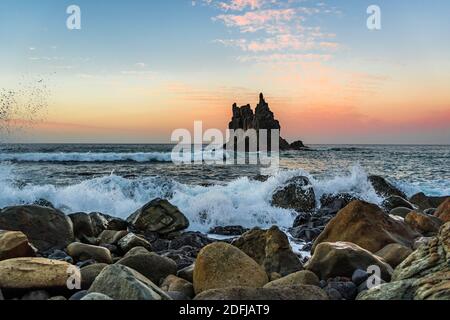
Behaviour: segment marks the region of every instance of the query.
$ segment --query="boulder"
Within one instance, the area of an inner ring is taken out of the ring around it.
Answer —
[[[94,233],[94,236],[97,237],[103,231],[108,229],[109,221],[108,219],[111,217],[98,212],[94,212],[89,214]]]
[[[443,223],[439,218],[427,215],[416,211],[411,211],[405,218],[405,223],[409,225],[412,228],[420,233],[425,236],[432,236],[437,234],[439,230]]]
[[[62,249],[66,247],[69,243],[73,242],[74,238],[72,223],[70,219],[65,214],[58,210],[52,208],[36,206],[17,206],[3,209],[0,213],[0,230],[20,231],[24,233],[35,247],[41,251],[45,251],[53,248]]]
[[[146,254],[150,253],[150,251],[143,247],[134,247],[126,253],[124,257],[127,257],[139,254]]]
[[[231,243],[252,258],[265,269],[268,274],[275,272],[283,276],[303,269],[302,263],[297,255],[293,252],[287,236],[275,226],[268,230],[254,229],[244,234]]]
[[[92,284],[95,280],[98,275],[108,266],[108,264],[100,263],[96,264],[94,264],[86,266],[80,269],[81,279],[81,285],[82,289],[86,290],[89,289]]]
[[[44,258],[16,258],[14,259],[0,261],[0,287],[5,290],[8,289],[26,290],[47,289],[67,289],[68,271],[71,265],[65,262],[46,259]]]
[[[32,247],[29,243],[26,235],[21,232],[9,231],[4,231],[0,230],[0,261],[14,258],[23,257],[34,257],[35,253]]]
[[[376,256],[380,257],[386,262],[393,268],[395,268],[409,256],[413,251],[412,249],[401,245],[396,243],[393,243],[388,245],[376,253]]]
[[[335,214],[345,207],[353,201],[358,200],[354,195],[346,193],[339,193],[337,194],[324,194],[320,199],[321,207],[321,211],[322,213],[331,214]]]
[[[108,296],[104,294],[98,293],[90,293],[81,298],[82,301],[104,301],[113,300]]]
[[[170,297],[166,294],[148,279],[136,271],[123,265],[115,264],[107,267],[98,275],[88,292],[91,293],[98,293],[103,294],[115,300],[170,300]]]
[[[389,212],[392,210],[396,208],[401,208],[399,207],[408,208],[412,210],[414,209],[414,208],[413,204],[401,197],[397,196],[390,196],[383,201],[382,206],[387,211],[385,212]]]
[[[88,214],[80,212],[78,213],[74,213],[67,216],[71,219],[73,226],[74,235],[77,239],[81,240],[84,240],[96,237],[97,235],[92,224],[91,218]]]
[[[99,236],[98,243],[101,244],[115,245],[123,238],[128,235],[128,231],[124,230],[120,231],[110,230],[104,230]]]
[[[195,297],[195,300],[211,300],[215,301],[219,300],[232,301],[253,301],[286,300],[311,300],[315,301],[320,300],[328,300],[327,294],[320,288],[316,286],[300,285],[298,286],[266,288],[238,287],[235,287],[216,289],[205,291]]]
[[[341,241],[354,243],[363,248],[373,253],[377,252],[390,243],[398,243],[408,247],[412,247],[415,238],[420,235],[403,222],[393,218],[386,214],[376,205],[361,201],[354,201],[343,209],[333,218],[319,237],[315,241],[312,251],[322,242],[336,242]]]
[[[197,294],[210,289],[225,288],[238,286],[255,287],[253,288],[262,287],[268,282],[268,278],[264,269],[254,260],[236,247],[223,242],[218,242],[209,245],[202,249],[199,254],[195,263],[193,278],[194,289]]]
[[[300,176],[299,177],[295,177],[287,181],[284,186],[274,192],[272,199],[272,205],[277,207],[294,210],[299,213],[303,212],[312,213],[316,208],[316,202],[315,193],[313,188],[308,178]]]
[[[152,246],[147,240],[132,233],[129,233],[118,241],[118,245],[124,254],[128,252],[132,249],[136,247],[142,247],[149,251],[152,251]]]
[[[178,277],[173,275],[169,275],[162,283],[161,285],[161,289],[168,293],[173,292],[178,292],[182,294],[186,297],[190,299],[191,299],[195,296],[193,284],[184,279]]]
[[[189,282],[193,283],[193,276],[195,265],[196,264],[192,264],[192,265],[186,267],[182,269],[177,272],[177,276],[188,281]]]
[[[167,200],[155,199],[142,207],[130,216],[127,220],[135,229],[144,232],[156,232],[160,234],[165,235],[176,231],[183,230],[189,227],[189,220],[180,212],[178,208],[170,204]]]
[[[283,287],[295,286],[300,285],[306,285],[319,286],[320,281],[316,274],[310,271],[306,270],[300,271],[281,278],[270,282],[264,286],[264,288]]]
[[[318,245],[312,257],[305,266],[306,269],[312,271],[322,279],[325,280],[336,277],[344,277],[351,278],[356,269],[367,270],[369,266],[375,265],[380,267],[382,279],[389,281],[393,270],[389,265],[373,254],[353,243],[343,242],[329,243],[325,242]]]
[[[369,176],[368,179],[377,194],[382,197],[386,198],[392,196],[398,196],[402,198],[406,199],[407,197],[403,192],[394,186],[382,177],[378,176]]]
[[[450,223],[446,223],[441,229],[437,237],[422,245],[397,267],[394,271],[391,283],[384,284],[359,294],[358,299],[363,300],[450,300]]]
[[[177,274],[177,267],[176,263],[172,260],[168,258],[160,256],[154,253],[145,253],[143,254],[136,254],[124,257],[116,263],[122,265],[123,265],[135,270],[150,280],[157,285],[168,276]]]
[[[427,196],[423,193],[419,193],[413,196],[408,200],[419,208],[419,210],[424,211],[431,208],[436,208],[440,206],[448,197],[448,196],[439,197]]]
[[[450,220],[450,197],[448,197],[437,209],[435,213],[435,216],[445,222],[449,222]]]
[[[99,263],[113,264],[113,260],[110,252],[107,248],[79,243],[72,243],[67,247],[67,251],[69,255],[78,261],[94,260]]]

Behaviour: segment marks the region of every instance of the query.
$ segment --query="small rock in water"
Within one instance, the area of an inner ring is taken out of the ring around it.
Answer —
[[[52,208],[54,208],[54,205],[49,201],[45,199],[40,199],[36,200],[33,204],[34,205],[45,207]]]
[[[274,192],[272,199],[272,205],[278,207],[286,209],[293,209],[299,213],[304,212],[310,213],[314,211],[316,207],[315,193],[311,183],[307,177],[300,176],[291,179],[286,182],[285,186]]]
[[[241,226],[229,226],[223,227],[217,226],[219,227],[212,228],[208,233],[217,235],[230,236],[239,236],[248,231],[250,230]]]

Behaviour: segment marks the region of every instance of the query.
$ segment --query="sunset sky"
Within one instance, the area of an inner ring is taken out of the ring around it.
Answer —
[[[231,104],[257,104],[259,92],[263,92],[272,109],[282,125],[282,135],[291,140],[302,139],[306,144],[329,143],[449,144],[450,137],[450,2],[446,0],[332,0],[94,0],[0,0],[0,89],[36,94],[23,86],[45,86],[49,103],[31,125],[27,119],[14,119],[23,128],[13,132],[9,139],[22,142],[169,142],[172,131],[178,128],[192,129],[194,120],[203,120],[205,128],[225,129],[231,116]],[[367,6],[377,4],[382,12],[382,30],[372,31],[366,27]],[[67,30],[66,25],[66,8],[73,3],[81,8],[81,30]]]

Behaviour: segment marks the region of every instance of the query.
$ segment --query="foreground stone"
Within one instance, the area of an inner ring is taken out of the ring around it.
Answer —
[[[421,246],[395,269],[391,283],[387,283],[362,293],[357,298],[361,300],[450,300],[450,223],[446,223],[441,229],[438,236],[428,243],[426,243]]]
[[[414,239],[421,235],[416,232],[403,222],[393,218],[383,212],[378,206],[362,201],[354,201],[339,212],[330,222],[322,233],[316,240],[313,246],[313,252],[320,243],[327,242],[338,242],[340,241],[353,243],[373,253],[377,252],[390,243],[398,243],[411,248],[414,243]]]
[[[356,269],[367,270],[369,266],[375,265],[380,267],[382,279],[389,281],[393,270],[389,265],[368,251],[355,244],[346,242],[329,243],[325,242],[318,245],[312,257],[305,266],[309,270],[315,273],[323,280],[327,280],[336,277],[346,277],[351,278]]]
[[[275,226],[268,230],[254,229],[247,232],[233,242],[233,245],[240,249],[264,268],[268,274],[274,273],[278,273],[283,276],[299,271],[303,269],[302,263],[296,254],[293,252],[287,236]]]
[[[14,258],[23,257],[34,257],[35,253],[33,249],[29,243],[26,235],[21,232],[8,231],[4,231],[0,230],[0,261]]]
[[[158,255],[154,253],[138,253],[129,255],[118,261],[117,264],[123,265],[137,271],[157,285],[169,275],[176,275],[177,271],[177,266],[175,262],[171,259],[164,257]]]
[[[112,265],[105,268],[95,280],[88,292],[91,293],[101,293],[115,300],[171,300],[168,296],[148,279],[136,271],[120,264]]]
[[[306,270],[301,271],[297,272],[284,277],[277,280],[272,281],[265,285],[264,288],[285,287],[303,285],[308,285],[319,286],[320,281],[316,274],[310,271]]]
[[[449,222],[450,220],[450,197],[449,197],[438,207],[435,213],[435,216],[445,222]]]
[[[0,213],[0,229],[7,230],[20,231],[24,233],[35,247],[41,251],[45,251],[51,249],[63,249],[74,240],[74,237],[71,220],[65,214],[58,210],[52,208],[36,206],[17,206],[3,209]]]
[[[200,251],[195,264],[193,279],[194,289],[197,294],[210,289],[226,288],[239,286],[254,287],[262,287],[268,282],[268,278],[264,269],[255,261],[246,254],[234,246],[224,243],[219,242],[208,245]]]
[[[206,291],[196,296],[194,300],[218,300],[241,301],[252,301],[275,300],[328,300],[328,297],[325,291],[316,286],[301,285],[299,286],[294,286],[271,288],[260,288],[236,287],[217,289]]]
[[[65,262],[52,260],[41,258],[18,258],[14,259],[6,260],[0,262],[0,287],[3,289],[25,289],[29,290],[38,289],[67,289],[68,271],[71,265]]]
[[[138,210],[130,216],[127,220],[133,227],[142,232],[156,232],[164,235],[173,232],[183,230],[189,227],[189,220],[180,212],[178,208],[170,204],[167,200],[155,199]]]
[[[80,269],[81,279],[81,286],[83,290],[88,290],[97,277],[108,265],[109,264],[99,263],[98,264],[94,264],[86,266]]]
[[[295,177],[286,182],[285,186],[278,190],[273,194],[272,201],[272,205],[282,208],[289,209],[293,209],[299,213],[303,212],[310,213],[314,211],[316,207],[316,203],[315,194],[314,190],[308,178],[300,176],[299,177]]]
[[[406,247],[399,244],[393,243],[395,244],[390,244],[385,247],[376,253],[376,256],[380,257],[386,262],[393,268],[395,268],[407,258],[414,251],[410,248]]]
[[[173,275],[169,275],[163,282],[161,285],[161,289],[168,293],[175,292],[179,293],[183,296],[188,299],[192,299],[195,296],[193,284],[184,279],[178,277]]]
[[[112,264],[113,260],[110,252],[107,248],[96,246],[79,243],[72,243],[67,247],[67,251],[69,255],[78,261],[94,260],[100,263]]]

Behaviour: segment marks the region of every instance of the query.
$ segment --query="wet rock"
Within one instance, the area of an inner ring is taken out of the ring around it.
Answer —
[[[58,250],[53,250],[48,253],[47,258],[53,260],[64,261],[68,263],[73,264],[74,262],[73,258],[66,253],[65,251],[56,249]]]
[[[300,285],[308,285],[319,286],[320,279],[312,272],[307,270],[303,270],[298,272],[297,272],[281,278],[276,280],[273,280],[264,286],[264,288],[281,287],[286,287]]]
[[[0,230],[0,261],[9,259],[13,258],[24,257],[35,257],[35,252],[30,244],[29,245],[28,239],[25,234],[21,232],[9,231],[4,231]]]
[[[437,237],[433,238],[428,244],[423,244],[396,268],[392,277],[392,282],[379,286],[359,294],[358,299],[363,300],[449,300],[450,298],[450,231],[450,223],[446,223],[441,229]]]
[[[111,217],[108,222],[108,226],[107,229],[113,231],[125,231],[128,229],[129,223],[126,221],[119,218]]]
[[[350,194],[346,193],[341,193],[337,194],[325,194],[321,197],[320,201],[321,205],[321,209],[328,214],[335,214],[352,202],[352,201],[359,200],[358,198]]]
[[[150,280],[157,285],[168,276],[177,274],[177,267],[176,263],[172,260],[168,258],[160,256],[154,253],[147,253],[143,254],[136,254],[129,256],[125,257],[116,263],[118,264],[126,266],[138,272]]]
[[[277,300],[328,300],[328,296],[323,290],[316,286],[301,285],[301,286],[266,288],[236,287],[216,289],[206,291],[196,296],[194,300],[211,300],[215,301],[219,300],[230,301],[254,301]]]
[[[142,247],[149,251],[153,250],[152,246],[147,240],[132,233],[129,233],[118,241],[118,245],[124,254],[128,252],[132,249],[136,247]]]
[[[398,216],[404,218],[413,210],[408,208],[402,207],[398,207],[394,209],[392,209],[389,213],[389,215],[396,216]]]
[[[361,247],[374,253],[380,250],[390,243],[398,243],[408,247],[413,247],[414,239],[420,235],[403,222],[393,218],[383,212],[380,208],[375,205],[360,201],[354,201],[338,213],[330,222],[322,233],[315,242],[313,248],[313,252],[318,245],[323,242],[336,242],[341,241],[354,243]]]
[[[90,293],[86,295],[80,300],[85,301],[104,301],[113,300],[108,296],[104,294],[98,293]]]
[[[414,208],[413,204],[401,197],[397,196],[390,196],[383,201],[382,206],[382,207],[386,209],[386,212],[390,212],[392,210],[396,208],[401,208],[399,207],[408,208],[412,210],[414,209]]]
[[[182,294],[186,297],[190,299],[194,298],[195,295],[194,290],[193,284],[184,279],[178,277],[173,275],[169,275],[162,283],[161,285],[161,289],[169,293],[174,292],[178,292]]]
[[[378,176],[371,176],[367,178],[375,190],[377,194],[383,197],[398,196],[402,198],[406,199],[407,197],[403,192],[394,186],[382,177]]]
[[[263,175],[259,174],[255,176],[254,175],[253,180],[261,182],[265,182],[271,177],[267,175]]]
[[[413,251],[411,248],[406,247],[399,244],[390,244],[385,247],[376,253],[376,255],[380,257],[386,262],[393,268],[395,268],[409,256]]]
[[[449,197],[438,207],[435,213],[435,216],[445,222],[449,222],[450,220],[450,197]]]
[[[262,287],[268,282],[268,278],[264,269],[256,262],[242,251],[234,246],[224,243],[218,242],[209,245],[201,250],[197,258],[194,269],[193,282],[196,294],[212,289],[233,287],[234,286]]]
[[[99,239],[98,243],[101,244],[115,245],[116,244],[124,237],[128,235],[128,231],[123,230],[121,231],[109,230],[105,230],[99,235]]]
[[[196,264],[192,264],[192,265],[186,267],[182,269],[177,272],[177,276],[188,281],[189,282],[193,283],[193,276],[195,265]]]
[[[37,206],[18,206],[6,208],[0,211],[0,229],[5,230],[11,230],[23,232],[34,246],[41,251],[45,251],[53,248],[60,249],[64,248],[74,240],[73,229],[71,220],[63,213],[59,210]]]
[[[68,216],[71,220],[73,224],[73,229],[75,237],[80,240],[84,240],[96,237],[97,236],[95,233],[94,228],[92,224],[91,218],[88,214],[80,212],[81,213],[75,213],[71,214]]]
[[[227,226],[225,227],[217,227],[213,228],[208,232],[211,234],[227,236],[239,236],[248,231],[250,230],[241,226]]]
[[[309,213],[313,212],[316,208],[316,202],[315,193],[313,188],[308,178],[300,176],[291,179],[282,187],[274,192],[272,199],[272,205],[277,207],[294,210],[300,213],[303,212]]]
[[[306,269],[312,271],[321,278],[325,280],[339,276],[351,278],[355,270],[359,269],[366,270],[370,266],[376,265],[376,266],[380,267],[382,278],[386,280],[390,280],[393,269],[379,258],[368,251],[352,243],[344,242],[338,242],[334,243],[322,243],[318,245],[312,257],[305,266]]]
[[[241,250],[253,259],[265,269],[267,273],[277,272],[283,276],[302,270],[303,268],[302,264],[298,256],[293,252],[287,236],[275,226],[268,230],[254,229],[244,234],[239,238],[233,241],[233,245]]]
[[[309,242],[313,241],[319,237],[319,236],[322,232],[324,228],[323,227],[319,228],[310,227],[306,225],[303,225],[303,226],[292,228],[289,230],[293,238],[298,239],[300,239]]]
[[[39,199],[35,201],[32,205],[40,206],[42,207],[55,208],[53,204],[49,201],[45,199]]]
[[[168,249],[171,250],[176,250],[186,246],[189,246],[195,248],[200,249],[213,242],[214,241],[210,239],[205,235],[199,232],[186,232],[171,241]]]
[[[98,264],[94,264],[86,266],[80,269],[81,279],[81,288],[85,290],[89,289],[92,284],[95,280],[98,275],[108,266],[108,264],[100,263]]]
[[[67,253],[77,261],[84,261],[92,259],[99,263],[113,264],[113,260],[111,254],[109,250],[103,247],[96,246],[79,243],[71,243],[67,248]]]
[[[98,293],[103,294],[115,300],[171,300],[166,294],[147,278],[134,270],[123,265],[115,264],[105,268],[95,280],[89,290],[89,294],[94,293]]]
[[[16,258],[14,259],[5,260],[0,262],[0,287],[4,290],[11,289],[23,290],[52,289],[60,289],[67,288],[68,271],[71,265],[65,262],[46,259],[44,258]]]
[[[98,212],[94,212],[89,214],[89,215],[94,232],[94,236],[97,237],[103,231],[108,229],[109,222],[108,219],[109,217],[101,213]]]
[[[135,229],[145,232],[147,231],[156,232],[160,234],[165,235],[175,231],[183,230],[189,227],[189,220],[180,212],[178,208],[170,204],[167,200],[155,199],[138,210],[130,216],[127,220]]]
[[[412,228],[420,233],[425,236],[433,236],[437,234],[439,230],[443,223],[439,218],[427,215],[416,211],[411,211],[405,218],[405,223],[409,225]]]
[[[427,196],[423,193],[419,193],[409,198],[410,202],[417,206],[421,211],[432,208],[436,208],[440,206],[445,200],[448,197],[437,197]]]
[[[197,256],[200,250],[200,249],[189,246],[185,246],[175,250],[168,250],[160,253],[161,256],[166,257],[172,259],[176,263],[179,270],[191,265],[194,263]]]

